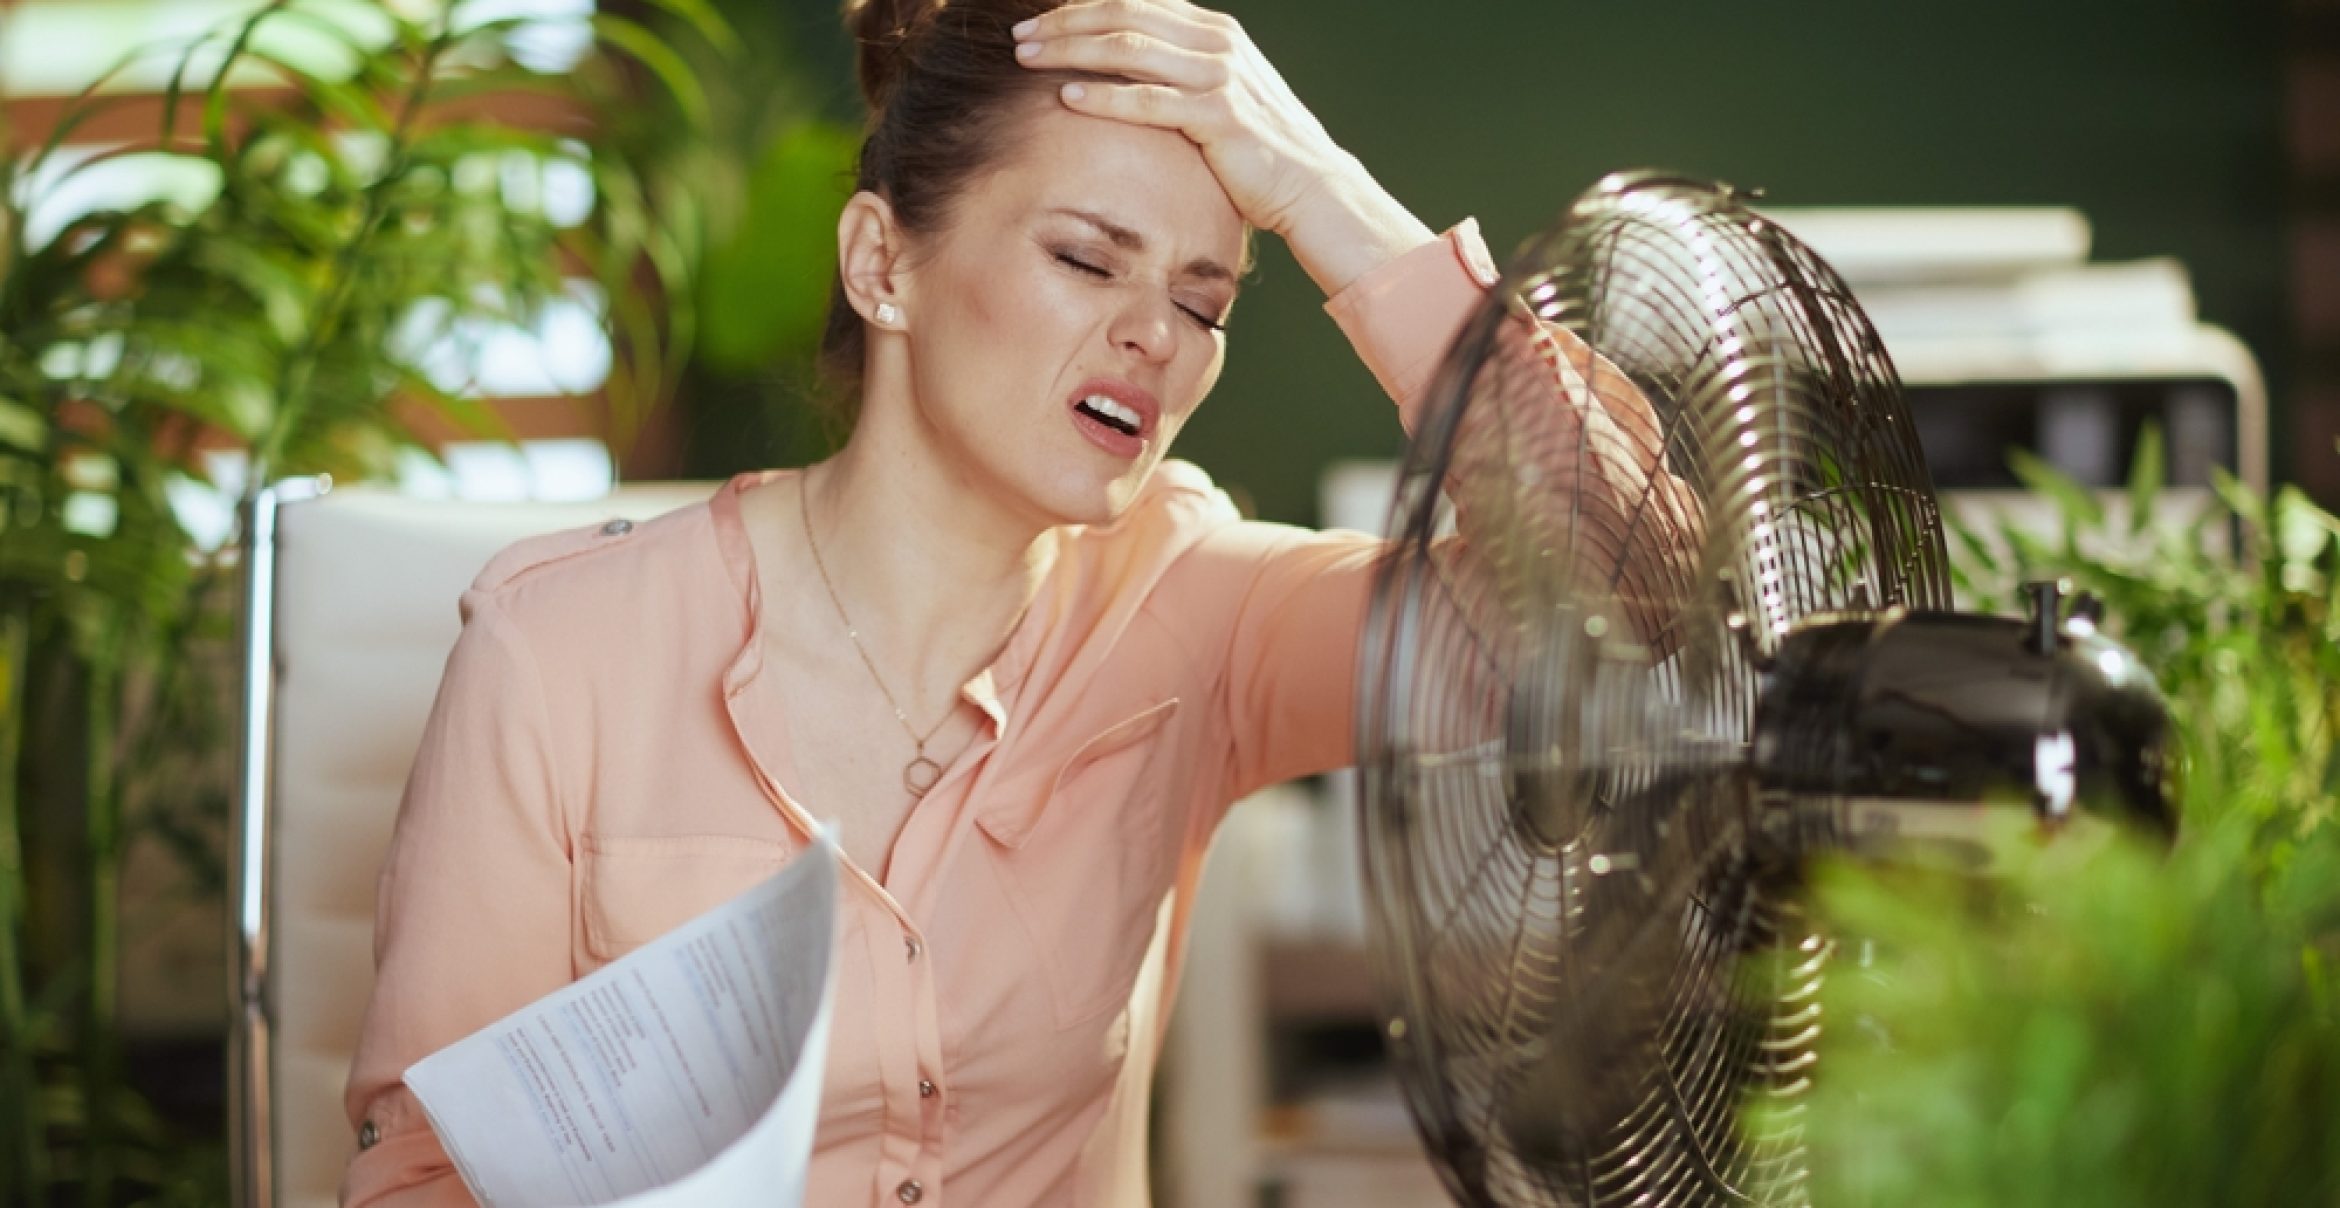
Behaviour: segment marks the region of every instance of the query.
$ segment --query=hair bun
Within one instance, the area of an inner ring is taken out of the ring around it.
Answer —
[[[879,109],[903,76],[908,60],[906,45],[913,27],[942,6],[946,0],[845,0],[843,12],[845,27],[857,45],[857,74],[864,100],[872,111]]]

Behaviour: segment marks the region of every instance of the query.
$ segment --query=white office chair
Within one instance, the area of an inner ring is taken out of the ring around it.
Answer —
[[[238,1206],[331,1206],[354,1141],[343,1115],[342,1094],[370,985],[375,884],[407,773],[448,654],[459,631],[457,599],[493,553],[521,537],[618,518],[642,519],[710,496],[715,483],[637,485],[587,503],[489,504],[417,500],[369,488],[327,490],[322,480],[291,480],[262,493],[245,507],[242,733],[231,879],[233,1024],[230,1049],[231,1191]]]

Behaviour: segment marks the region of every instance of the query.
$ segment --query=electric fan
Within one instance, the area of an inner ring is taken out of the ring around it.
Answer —
[[[1818,984],[1833,947],[1798,915],[1794,890],[1807,859],[1825,850],[1981,863],[1995,819],[2053,828],[2108,816],[2170,833],[2166,712],[2148,673],[2096,629],[2096,605],[2037,586],[2029,620],[1954,613],[1938,505],[1890,359],[1843,283],[1815,254],[1725,186],[1651,173],[1607,177],[1516,259],[1446,358],[1404,464],[1361,652],[1359,745],[1369,922],[1389,1045],[1416,1122],[1452,1194],[1467,1204],[1669,1205],[1806,1202],[1794,1100],[1814,1073]],[[1757,1129],[1744,1108],[1766,1098],[1781,1106]]]

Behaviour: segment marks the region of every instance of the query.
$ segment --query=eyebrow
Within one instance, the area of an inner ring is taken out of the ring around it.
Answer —
[[[1132,253],[1143,252],[1147,241],[1140,233],[1094,212],[1075,208],[1058,207],[1050,209],[1048,213],[1082,221],[1095,228],[1116,247]],[[1179,270],[1186,275],[1232,285],[1237,283],[1237,275],[1225,265],[1207,257],[1198,257]]]

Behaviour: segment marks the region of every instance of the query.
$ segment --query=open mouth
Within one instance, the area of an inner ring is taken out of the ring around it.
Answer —
[[[1142,418],[1136,410],[1102,395],[1091,395],[1075,404],[1076,409],[1105,425],[1128,436],[1140,436],[1142,429]]]

